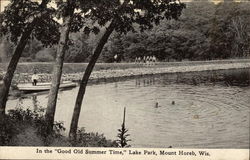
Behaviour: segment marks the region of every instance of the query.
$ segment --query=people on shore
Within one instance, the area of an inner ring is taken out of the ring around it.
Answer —
[[[152,59],[152,61],[155,66],[156,63],[156,58],[153,54]]]
[[[146,62],[146,56],[144,56],[143,59],[143,64],[147,63]]]
[[[119,62],[117,61],[118,59],[118,55],[116,53],[114,56],[114,63],[115,63]]]
[[[150,59],[148,55],[146,58],[146,65],[150,65]]]
[[[155,65],[156,63],[156,58],[153,54],[153,56],[144,56],[142,57],[138,56],[140,57],[135,57],[135,62],[134,60],[135,64],[141,64],[149,66]]]
[[[138,62],[141,63],[141,57],[138,57]]]

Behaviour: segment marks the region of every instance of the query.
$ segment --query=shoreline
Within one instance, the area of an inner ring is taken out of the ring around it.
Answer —
[[[109,78],[130,77],[136,76],[151,75],[163,74],[180,73],[194,72],[207,71],[220,70],[235,69],[239,69],[250,68],[250,63],[243,64],[241,63],[238,63],[234,64],[224,64],[210,65],[212,64],[206,65],[186,66],[180,66],[161,68],[153,68],[137,69],[137,68],[122,70],[110,70],[112,71],[106,70],[105,72],[103,71],[97,71],[93,72],[90,78],[91,79]]]
[[[194,61],[182,62],[161,62],[156,65],[152,66],[141,65],[138,67],[133,66],[139,64],[133,64],[132,68],[116,69],[117,68],[108,69],[94,70],[91,75],[89,81],[91,83],[99,82],[103,82],[111,80],[118,80],[121,78],[130,78],[151,75],[165,74],[178,73],[197,72],[204,71],[221,70],[234,69],[239,69],[250,68],[250,58],[241,62],[236,61],[238,60],[232,61],[233,60],[227,61],[215,61],[203,62],[199,61],[199,62]],[[72,81],[79,82],[82,77],[84,72],[79,72],[75,73],[62,73],[62,81]],[[16,73],[14,79],[15,83],[30,83],[31,79],[32,73]],[[39,82],[47,82],[51,81],[52,75],[51,73],[39,73]],[[116,63],[115,62],[114,67],[115,65],[119,66],[124,64]],[[125,65],[131,65],[129,63]],[[106,64],[109,65],[111,64]]]
[[[120,69],[141,68],[151,67],[154,68],[162,68],[174,66],[192,66],[196,65],[213,64],[221,64],[242,63],[250,63],[250,58],[248,59],[231,59],[219,60],[199,61],[183,61],[163,62],[156,62],[156,65],[152,66],[146,66],[141,63],[140,64],[130,63],[96,63],[95,68],[94,66],[94,71],[107,70],[111,69],[114,70]],[[18,65],[16,69],[16,73],[28,73],[32,74],[34,70],[34,69],[38,71],[38,73],[44,73],[51,74],[53,71],[53,66],[54,62],[20,62],[22,63],[18,63]],[[88,64],[89,63],[64,63],[63,68],[63,73],[67,74],[71,73],[75,73],[84,72]],[[6,71],[8,63],[0,63],[0,74]]]

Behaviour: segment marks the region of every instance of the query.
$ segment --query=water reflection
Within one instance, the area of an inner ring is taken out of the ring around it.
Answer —
[[[110,83],[104,83],[88,86],[83,104],[79,122],[79,127],[85,127],[87,131],[91,131],[103,133],[109,138],[116,139],[117,131],[122,121],[123,108],[127,106],[127,125],[129,130],[132,147],[167,147],[171,146],[175,147],[206,148],[249,148],[249,142],[250,84],[250,73],[247,68],[246,70],[238,70],[216,71],[198,72],[181,74],[181,73],[162,75],[146,76],[129,80]],[[57,121],[63,121],[66,127],[69,128],[71,117],[73,112],[73,108],[78,88],[65,91],[59,93],[59,99],[55,117]],[[46,106],[47,102],[47,94],[40,94],[25,97],[18,100],[10,100],[7,105],[9,109],[17,104],[35,109],[39,106]],[[155,107],[157,102],[159,107]]]
[[[156,84],[155,83],[155,81],[160,81],[160,83],[165,85],[174,84],[183,84],[194,85],[194,86],[203,84],[208,85],[213,85],[232,86],[245,87],[250,86],[250,70],[248,69],[244,69],[238,70],[240,69],[234,70],[229,70],[209,71],[200,72],[180,73],[164,74],[151,76],[147,76],[140,78],[136,78],[136,82],[135,85],[138,86],[143,86],[143,87]]]
[[[194,85],[206,84],[207,85],[216,85],[231,86],[246,87],[250,85],[250,73],[249,69],[235,70],[237,69],[233,70],[227,70],[211,71],[197,72],[181,74],[183,73],[172,74],[175,75],[171,77],[173,82],[173,78],[176,77],[176,79],[175,83],[180,83]],[[164,76],[166,81],[172,81],[166,76]]]
[[[142,78],[136,78],[135,81],[135,86],[138,87],[142,87],[140,86],[146,87],[147,86],[151,86],[155,84],[155,77],[151,76],[152,77]]]
[[[37,111],[39,106],[39,101],[37,99],[37,95],[32,95],[31,98],[33,103],[34,111]]]

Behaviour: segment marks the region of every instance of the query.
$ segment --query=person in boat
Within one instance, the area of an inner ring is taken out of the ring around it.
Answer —
[[[35,86],[37,85],[38,79],[39,78],[37,74],[36,73],[35,71],[34,73],[31,78],[32,78],[32,85]]]

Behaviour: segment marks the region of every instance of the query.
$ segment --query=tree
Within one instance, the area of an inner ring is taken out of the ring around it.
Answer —
[[[127,61],[130,60],[135,60],[136,57],[140,57],[147,56],[150,54],[148,50],[148,44],[150,40],[149,36],[147,34],[143,33],[139,34],[140,33],[138,33],[131,35],[127,35],[123,42],[125,46],[127,43],[127,47],[123,47],[127,49],[125,49],[124,57]],[[153,41],[150,42],[153,43]]]
[[[35,59],[37,53],[40,51],[44,50],[45,46],[44,48],[43,45],[41,42],[34,38],[35,39],[30,39],[26,45],[26,46],[23,52],[22,57],[23,58],[27,61],[31,61],[31,60]]]
[[[7,35],[7,38],[16,44],[16,47],[13,54],[8,66],[7,71],[5,75],[3,80],[3,84],[0,89],[0,118],[3,118],[5,114],[6,102],[8,97],[10,85],[14,75],[18,62],[29,39],[34,37],[45,45],[48,46],[52,44],[57,43],[58,39],[57,38],[59,33],[57,30],[58,25],[53,19],[52,14],[55,10],[51,8],[47,8],[47,3],[51,0],[44,0],[39,4],[38,2],[34,2],[30,0],[12,0],[8,6],[4,11],[2,16],[3,16],[1,23],[1,28],[0,35]]]
[[[233,34],[235,41],[236,42],[231,42],[232,46],[232,51],[234,55],[235,56],[239,57],[244,56],[245,56],[250,53],[249,52],[250,44],[249,46],[250,40],[247,30],[247,24],[243,22],[243,21],[241,17],[236,17],[232,19],[231,23],[230,28]]]
[[[65,56],[66,51],[70,42],[69,37],[70,32],[77,32],[82,28],[83,28],[86,23],[85,24],[86,17],[90,7],[92,7],[92,1],[84,0],[67,0],[66,2],[63,0],[58,0],[57,3],[57,17],[63,19],[63,22],[61,26],[60,33],[60,38],[59,42],[57,46],[56,60],[54,65],[53,68],[53,74],[51,88],[49,93],[49,97],[47,105],[46,112],[45,116],[47,124],[47,132],[48,134],[52,132],[53,130],[54,117],[55,115],[57,99],[60,83],[62,72],[63,64]],[[92,29],[88,27],[85,27],[85,31],[86,30],[90,32]],[[81,9],[80,12],[75,13],[76,9]],[[95,28],[93,28],[93,31],[95,31]]]
[[[70,129],[69,137],[73,140],[76,139],[76,134],[78,123],[82,102],[86,89],[87,84],[91,73],[100,55],[105,44],[110,36],[114,30],[119,33],[123,33],[125,34],[130,31],[135,31],[133,24],[137,24],[139,29],[143,31],[147,29],[151,29],[155,26],[152,24],[158,25],[163,18],[170,19],[174,18],[177,19],[180,15],[182,10],[185,6],[183,3],[171,2],[167,0],[124,0],[123,2],[115,1],[103,0],[98,6],[91,9],[92,19],[97,19],[97,22],[102,26],[108,23],[109,24],[94,50],[90,61],[86,69],[81,81],[80,86],[76,100],[73,114]]]
[[[65,62],[73,62],[77,63],[82,62],[86,62],[91,54],[92,47],[89,44],[87,40],[88,40],[89,36],[84,33],[81,33],[77,32],[79,33],[74,33],[70,35],[71,43],[71,44],[66,52],[65,57]]]
[[[0,48],[0,57],[1,61],[0,62],[7,62],[8,60],[12,55],[14,46],[13,43],[12,43],[7,40],[7,36],[3,36],[1,39]]]
[[[60,35],[60,39],[57,47],[56,60],[53,68],[53,72],[52,83],[48,98],[48,102],[45,116],[47,124],[47,132],[48,134],[52,132],[53,130],[54,118],[58,93],[61,77],[64,58],[64,57],[67,47],[69,40],[69,35],[70,29],[73,19],[74,14],[75,6],[74,0],[67,0],[66,4],[62,1],[58,2],[59,7],[63,7],[62,12],[63,23],[60,30],[61,34]]]
[[[117,55],[117,61],[119,62],[123,60],[124,60],[124,58],[125,48],[123,43],[124,41],[123,36],[118,33],[114,34],[114,35],[110,41],[108,41],[105,48],[107,49],[105,50],[104,48],[103,53],[100,58],[101,60],[102,58],[102,61],[110,63],[115,61],[114,58],[115,55]]]
[[[148,30],[143,33],[134,33],[130,32],[126,35],[121,35],[118,33],[113,34],[105,46],[101,55],[100,60],[107,62],[112,62],[115,54],[117,54],[121,57],[126,61],[134,61],[136,57],[139,57],[155,55],[159,61],[165,61],[179,60],[183,59],[196,60],[207,59],[209,53],[209,49],[208,32],[212,25],[210,23],[211,19],[214,15],[215,9],[215,5],[211,2],[203,2],[201,3],[191,2],[187,4],[187,8],[183,10],[182,14],[177,21],[175,20],[163,20],[159,25],[155,26],[152,30]]]
[[[249,23],[250,7],[244,3],[226,2],[228,3],[221,3],[217,5],[216,10],[214,17],[212,21],[212,26],[209,33],[210,44],[210,49],[211,57],[217,58],[240,57],[249,55],[249,36],[250,32]]]
[[[55,50],[52,48],[45,48],[41,50],[36,53],[35,58],[37,60],[40,62],[47,62],[54,61],[54,57],[53,57]]]

